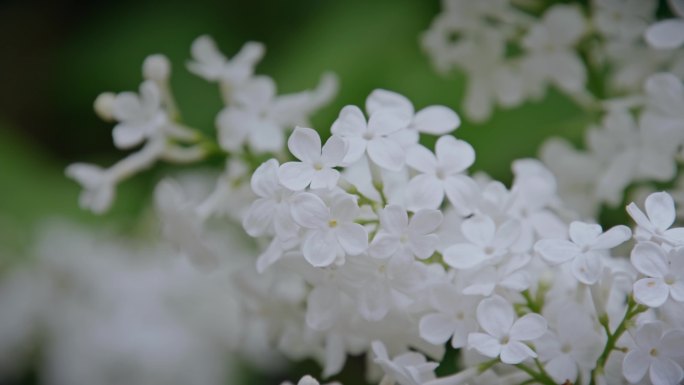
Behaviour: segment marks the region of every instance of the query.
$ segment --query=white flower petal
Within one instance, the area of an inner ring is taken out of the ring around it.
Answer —
[[[339,224],[335,231],[338,242],[349,255],[357,255],[365,251],[368,247],[368,235],[364,227],[358,224],[352,223]]]
[[[351,106],[346,106],[341,110],[339,115],[331,127],[331,132],[335,135],[339,135],[343,137],[352,136],[362,136],[366,131],[366,120],[364,114],[358,107],[349,105]]]
[[[339,179],[340,175],[339,171],[329,168],[325,168],[314,172],[311,178],[311,183],[310,185],[311,189],[322,189],[324,188],[329,190],[334,188],[336,186]],[[289,186],[286,187],[290,188]]]
[[[383,230],[398,237],[403,234],[409,226],[409,221],[407,212],[401,206],[395,205],[389,205],[384,208],[380,214],[380,220]]]
[[[450,133],[459,127],[461,123],[459,116],[451,109],[445,106],[434,105],[424,108],[416,113],[413,120],[412,126],[420,132],[435,135],[442,135]]]
[[[420,259],[426,259],[430,257],[435,251],[439,239],[436,234],[429,234],[427,235],[410,236],[410,240],[409,247],[416,257]]]
[[[672,360],[667,358],[657,358],[652,361],[649,372],[649,377],[653,385],[670,385],[681,384],[681,382],[684,377],[684,370],[682,370],[681,366]]]
[[[501,356],[500,358],[503,363],[510,364],[518,364],[531,357],[537,357],[537,355],[530,347],[523,343],[518,341],[511,341],[502,347],[501,352]]]
[[[113,138],[114,143],[117,148],[122,149],[128,149],[135,146],[139,144],[144,140],[145,134],[140,126],[135,126],[123,123],[120,123],[115,126],[112,132]]]
[[[510,330],[510,337],[515,340],[524,341],[533,340],[542,336],[547,331],[547,322],[545,318],[538,314],[530,313],[523,316],[516,321],[515,321]]]
[[[387,258],[395,254],[399,247],[399,239],[394,235],[389,234],[385,233],[378,233],[374,238],[369,247],[369,255],[375,258]]]
[[[586,285],[592,285],[596,283],[601,276],[602,268],[602,263],[599,255],[594,253],[587,253],[583,254],[579,254],[573,261],[571,267],[574,277]]]
[[[310,184],[316,172],[313,166],[309,163],[297,162],[286,162],[279,167],[278,172],[278,179],[281,184],[291,190],[296,191],[302,190]]]
[[[661,307],[667,300],[669,293],[669,288],[660,278],[644,278],[634,283],[633,288],[634,297],[637,302],[653,308]]]
[[[473,179],[465,175],[454,175],[446,178],[443,182],[443,189],[450,202],[461,215],[469,215],[473,213],[472,208],[475,202],[473,202],[478,190],[478,186]]]
[[[475,162],[475,152],[472,146],[468,143],[462,140],[458,140],[452,136],[446,135],[438,139],[435,146],[435,152],[437,159],[438,167],[446,173],[451,174],[459,173],[470,167]]]
[[[581,252],[578,246],[569,241],[561,239],[542,239],[535,244],[534,249],[538,253],[548,262],[552,264],[558,264],[566,262],[572,259]]]
[[[456,327],[456,321],[452,316],[441,313],[433,313],[422,317],[419,323],[419,332],[421,337],[432,344],[443,344],[451,338]]]
[[[659,193],[654,193],[648,196],[645,202],[646,213],[651,222],[659,230],[663,231],[669,228],[674,222],[676,216],[674,202],[671,196],[665,192],[657,192]]]
[[[468,269],[476,266],[487,260],[489,257],[483,252],[481,248],[471,244],[463,243],[461,244],[454,244],[444,250],[443,257],[445,263],[456,269]]]
[[[678,19],[669,19],[654,24],[648,28],[644,36],[647,42],[653,47],[660,49],[672,49],[680,47],[684,42],[684,20]]]
[[[250,236],[255,237],[266,234],[273,222],[273,220],[275,205],[274,201],[264,198],[255,200],[247,211],[242,223],[245,230]]]
[[[436,209],[441,205],[444,198],[444,189],[441,181],[432,175],[420,174],[411,179],[408,185],[408,203],[407,205],[410,210],[415,211],[422,209]]]
[[[622,372],[625,378],[631,383],[637,383],[644,377],[650,366],[650,358],[641,350],[636,349],[634,350],[630,350],[624,357],[622,365]]]
[[[500,354],[502,347],[499,340],[487,334],[481,333],[470,333],[468,336],[468,344],[469,348],[474,348],[481,354],[488,357],[492,358],[496,357]]]
[[[333,247],[336,243],[334,235],[329,231],[315,230],[305,239],[302,245],[302,253],[307,261],[314,267],[323,267],[331,265],[335,260],[337,256],[337,247]]]
[[[406,162],[409,166],[422,173],[435,174],[437,165],[437,160],[434,154],[429,150],[421,145],[412,146],[408,151],[406,158]]]
[[[410,232],[414,234],[428,234],[434,232],[441,225],[443,218],[442,211],[425,209],[415,212],[408,226]]]
[[[310,128],[300,127],[296,127],[288,139],[288,147],[291,153],[298,159],[306,163],[313,163],[319,161],[321,154],[321,141],[317,132]]]
[[[347,153],[348,146],[348,142],[342,138],[338,136],[332,135],[326,142],[322,149],[321,160],[324,165],[328,167],[335,167],[340,165],[344,159]]]
[[[618,225],[613,227],[599,236],[591,247],[595,250],[609,249],[613,248],[625,242],[631,238],[632,233],[630,229],[626,226],[622,225]]]
[[[279,166],[278,161],[274,159],[270,159],[259,166],[254,172],[250,181],[252,190],[254,193],[263,198],[271,197],[281,188],[278,181],[278,170]]]
[[[488,215],[476,215],[463,221],[461,225],[461,230],[466,239],[474,244],[482,247],[492,245],[496,231],[496,226],[493,220]]]
[[[391,109],[381,109],[371,114],[368,121],[368,132],[373,134],[375,136],[387,136],[400,130],[407,127],[410,122],[411,116],[402,111],[389,108]]]
[[[601,226],[596,224],[591,224],[578,221],[573,221],[570,225],[569,230],[569,234],[571,241],[580,246],[586,246],[591,245],[595,242],[598,237],[602,232]]]
[[[658,244],[651,242],[639,242],[633,249],[631,253],[631,263],[638,271],[650,277],[654,277],[663,278],[669,271],[669,266],[668,259],[664,251]]]
[[[396,109],[407,115],[412,116],[414,112],[413,104],[404,96],[394,92],[382,89],[377,89],[372,91],[366,100],[366,111],[371,115],[382,109]]]
[[[478,323],[487,333],[497,338],[502,338],[508,334],[514,322],[515,315],[512,305],[502,297],[497,295],[482,300],[478,306],[476,311]]]
[[[393,140],[381,137],[376,137],[368,142],[367,147],[368,156],[374,163],[383,168],[392,171],[398,171],[403,168],[405,160],[405,153],[401,146]]]
[[[309,193],[302,193],[292,197],[291,212],[292,216],[296,223],[303,227],[314,229],[327,227],[330,216],[329,210],[323,201],[316,195]]]

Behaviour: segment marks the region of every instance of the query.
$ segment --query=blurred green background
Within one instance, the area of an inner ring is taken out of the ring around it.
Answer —
[[[156,52],[168,55],[174,66],[172,85],[186,121],[210,133],[214,131],[214,119],[221,106],[216,87],[190,74],[185,68],[192,40],[203,33],[212,35],[226,55],[232,56],[246,40],[264,41],[268,53],[256,71],[274,77],[281,92],[292,92],[314,87],[323,71],[335,71],[341,80],[340,93],[333,103],[314,117],[314,127],[326,132],[342,106],[349,104],[363,105],[366,95],[375,88],[385,88],[405,94],[418,108],[432,104],[445,104],[459,112],[464,81],[458,74],[446,79],[433,71],[419,44],[419,37],[440,9],[438,0],[360,0],[240,1],[101,1],[93,2],[36,0],[3,2],[0,6],[0,187],[0,243],[6,247],[27,242],[29,230],[36,221],[49,216],[66,215],[93,222],[125,223],[134,219],[139,209],[149,203],[150,190],[160,171],[156,169],[127,181],[120,187],[117,202],[106,218],[98,218],[77,209],[78,186],[63,176],[64,166],[78,160],[108,165],[123,156],[111,143],[111,125],[100,121],[92,111],[92,102],[101,91],[136,90],[141,79],[140,66],[145,56]],[[495,114],[495,118],[483,126],[465,122],[456,135],[473,143],[478,156],[475,168],[487,171],[497,178],[510,179],[510,160],[535,154],[541,140],[552,133],[576,138],[584,118],[570,102],[553,93],[544,103]]]

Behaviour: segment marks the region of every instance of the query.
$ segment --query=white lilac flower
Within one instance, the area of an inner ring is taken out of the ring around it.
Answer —
[[[485,333],[476,332],[468,334],[468,347],[475,349],[485,356],[492,358],[500,357],[501,362],[508,364],[518,364],[529,358],[536,358],[537,354],[524,342],[534,340],[542,336],[547,331],[547,322],[541,315],[533,313],[527,314],[516,320],[513,306],[506,300],[498,295],[482,300],[477,308],[477,321]]]
[[[400,143],[392,136],[402,130],[407,128],[410,122],[411,116],[400,110],[393,108],[380,109],[371,114],[367,122],[361,110],[355,106],[346,106],[341,111],[337,120],[333,123],[331,131],[334,135],[338,135],[345,139],[349,145],[347,155],[344,160],[347,165],[357,161],[366,153],[372,162],[381,167],[388,170],[397,171],[403,167],[405,160],[405,155]]]
[[[321,267],[330,265],[339,257],[343,257],[345,253],[351,255],[357,255],[365,251],[368,246],[368,236],[364,227],[354,222],[360,210],[353,197],[344,195],[336,199],[329,208],[321,198],[311,193],[300,193],[292,198],[291,205],[291,211],[292,217],[297,224],[309,230],[302,244],[302,252],[306,260],[314,266]]]
[[[627,211],[637,225],[635,232],[635,238],[639,240],[652,240],[658,242],[665,242],[669,244],[677,244],[684,243],[684,228],[670,228],[673,224],[676,217],[676,213],[673,199],[667,192],[657,192],[650,195],[646,198],[645,205],[646,214],[633,202],[626,207]]]
[[[648,25],[648,22],[653,18],[655,9],[657,5],[657,1],[653,0],[593,0],[593,24],[598,31],[607,37],[620,40],[632,41],[640,37]]]
[[[676,19],[663,20],[652,25],[645,31],[645,40],[653,47],[659,49],[675,49],[681,47],[684,43],[684,20],[678,18]]]
[[[635,300],[650,307],[661,307],[669,297],[679,302],[684,302],[684,247],[676,248],[666,251],[659,245],[652,242],[641,242],[633,248],[631,255],[632,265],[641,273],[648,277],[639,280],[634,283],[633,291]]]
[[[188,70],[209,81],[218,81],[224,83],[230,88],[234,88],[239,86],[252,76],[255,66],[261,59],[265,52],[265,48],[261,43],[251,42],[246,43],[236,55],[232,59],[228,60],[218,49],[213,39],[210,36],[204,35],[196,38],[191,47],[193,61],[188,62]]]
[[[604,232],[600,225],[583,223],[584,222],[575,221],[570,224],[569,232],[570,240],[560,239],[545,239],[538,241],[535,245],[535,251],[540,254],[548,262],[555,265],[571,262],[572,272],[576,279],[585,284],[590,285],[596,283],[602,271],[602,264],[601,259],[605,250],[611,249],[627,241],[631,236],[631,231],[626,226],[618,225]]]
[[[374,362],[381,366],[385,373],[386,379],[381,383],[386,384],[413,385],[422,385],[431,380],[435,380],[434,370],[440,365],[434,362],[428,362],[423,354],[415,352],[409,352],[396,356],[391,360],[384,344],[379,341],[373,341],[372,345],[372,349],[375,356]]]
[[[501,259],[495,263],[483,266],[476,269],[476,271],[469,271],[464,274],[464,286],[462,293],[468,295],[477,295],[490,296],[495,291],[497,287],[514,291],[520,292],[528,288],[532,282],[531,276],[525,268],[532,260],[531,256],[526,253],[513,254]]]
[[[575,51],[574,47],[586,32],[587,24],[579,8],[573,5],[558,4],[553,6],[546,11],[539,22],[532,27],[522,41],[524,47],[527,51],[527,56],[523,58],[522,68],[530,75],[543,83],[550,82],[566,92],[575,93],[582,91],[585,85],[587,76],[585,67],[579,56]]]
[[[156,84],[152,81],[145,81],[140,85],[139,94],[128,92],[124,92],[117,94],[114,100],[112,114],[115,120],[119,122],[114,128],[112,132],[114,142],[117,147],[121,149],[127,149],[135,146],[155,135],[160,134],[162,127],[167,121],[167,116],[161,107],[161,97],[160,92]]]
[[[637,383],[647,374],[653,385],[677,385],[684,377],[684,371],[678,362],[684,354],[682,347],[684,343],[684,331],[678,329],[670,330],[664,330],[663,322],[648,322],[643,324],[635,330],[630,332],[636,346],[625,354],[622,365],[622,373],[630,383]]]
[[[288,149],[300,162],[288,162],[281,165],[278,171],[278,178],[281,184],[292,190],[301,190],[310,185],[312,189],[326,188],[331,189],[338,184],[339,172],[333,168],[340,165],[346,154],[347,145],[345,141],[337,136],[332,136],[321,148],[321,139],[315,130],[308,128],[297,127],[293,132],[288,140]]]
[[[252,190],[258,197],[250,206],[243,220],[243,226],[248,234],[254,237],[265,235],[276,234],[282,237],[292,236],[296,231],[296,226],[293,227],[292,218],[290,214],[290,199],[293,194],[293,192],[279,184],[277,175],[279,166],[277,160],[271,159],[258,167],[252,176],[251,181]]]
[[[475,310],[478,303],[478,296],[463,296],[453,284],[439,284],[430,289],[430,303],[435,311],[424,315],[419,321],[419,332],[421,337],[432,344],[443,344],[451,339],[451,346],[457,349],[466,346],[468,333],[477,331],[478,325],[475,316]]]
[[[375,236],[369,247],[369,254],[374,257],[387,258],[396,255],[403,259],[413,259],[414,255],[418,259],[428,259],[434,252],[439,238],[434,233],[442,222],[442,213],[437,210],[419,210],[410,219],[405,209],[397,205],[389,205],[379,214],[381,226],[380,230]]]
[[[472,147],[466,142],[446,135],[439,138],[435,146],[435,154],[421,146],[412,147],[407,155],[407,164],[420,173],[411,179],[408,185],[409,203],[409,209],[414,210],[423,208],[430,209],[437,209],[441,204],[445,195],[456,209],[465,215],[472,213],[469,206],[477,189],[476,183],[464,173],[473,163],[475,159],[475,153]]]
[[[445,263],[454,268],[459,269],[467,269],[475,267],[489,261],[494,260],[506,254],[517,239],[520,233],[520,227],[517,221],[513,220],[509,220],[497,226],[497,224],[489,217],[485,215],[476,215],[463,221],[461,225],[461,231],[468,242],[454,244],[445,249],[443,254]]]
[[[277,153],[281,150],[285,141],[285,129],[299,125],[306,126],[310,115],[331,100],[337,89],[337,81],[335,75],[325,74],[321,79],[316,89],[292,94],[276,95],[276,85],[271,78],[264,76],[256,76],[251,78],[234,93],[232,103],[221,111],[216,118],[216,125],[219,132],[218,137],[219,143],[224,150],[231,152],[241,152],[246,144],[253,151],[258,153],[271,152]]]
[[[404,96],[391,91],[380,89],[376,89],[366,98],[366,111],[371,115],[376,111],[387,108],[394,108],[413,118],[407,128],[419,132],[434,135],[442,135],[447,134],[457,129],[461,123],[459,116],[451,109],[445,106],[435,105],[426,107],[416,112],[412,103]]]
[[[66,171],[66,175],[75,180],[82,185],[84,189],[79,196],[79,204],[81,208],[88,209],[96,213],[102,213],[110,207],[115,197],[115,182],[110,174],[109,170],[93,165],[82,163],[76,163],[67,167]]]
[[[214,268],[218,264],[219,258],[216,253],[204,238],[203,223],[195,211],[196,205],[186,197],[180,185],[170,180],[164,180],[158,184],[155,190],[155,202],[160,218],[164,235],[167,240],[186,254],[189,259],[199,266],[205,268]]]
[[[582,306],[571,302],[560,306],[553,310],[553,314],[549,315],[545,314],[550,323],[550,331],[541,338],[535,340],[535,346],[548,374],[560,384],[567,381],[574,383],[581,382],[586,384],[589,373],[596,366],[596,361],[600,355],[604,340],[596,331],[595,325]]]

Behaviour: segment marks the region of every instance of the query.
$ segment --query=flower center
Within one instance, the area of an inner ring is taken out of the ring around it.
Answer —
[[[501,344],[505,345],[509,343],[510,339],[509,336],[504,336],[501,340]]]
[[[329,220],[328,225],[330,228],[334,228],[337,227],[338,223],[337,220],[332,219],[334,220]]]
[[[319,171],[323,169],[323,165],[319,162],[315,162],[313,166],[316,171]]]
[[[562,346],[561,351],[564,353],[569,353],[572,349],[571,345],[570,345],[566,343]]]
[[[656,348],[652,348],[649,352],[650,355],[654,357],[658,356],[658,352]]]
[[[676,281],[676,279],[674,275],[670,274],[667,274],[664,280],[667,285],[673,285]]]
[[[365,132],[362,137],[364,138],[362,139],[369,140],[373,139],[374,136],[373,133],[369,132]]]

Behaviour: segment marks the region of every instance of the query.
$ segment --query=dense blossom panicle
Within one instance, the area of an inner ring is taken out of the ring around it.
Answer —
[[[345,105],[328,127],[312,127],[310,117],[333,99],[339,85],[334,74],[324,74],[313,89],[279,96],[274,79],[255,71],[266,50],[262,43],[249,42],[231,57],[224,55],[210,36],[200,36],[192,44],[187,70],[218,86],[223,105],[215,115],[216,137],[184,124],[170,86],[171,63],[164,55],[150,55],[142,65],[143,79],[138,92],[102,93],[95,102],[96,114],[112,124],[113,145],[132,152],[109,168],[83,163],[70,164],[65,173],[81,185],[80,206],[101,214],[112,206],[119,182],[161,161],[184,164],[223,156],[225,167],[219,174],[192,170],[161,180],[153,192],[158,225],[144,221],[139,232],[160,234],[160,241],[141,258],[139,249],[126,243],[97,244],[98,236],[88,231],[63,231],[34,250],[36,266],[9,272],[0,282],[0,368],[14,359],[20,342],[45,335],[47,365],[63,383],[83,383],[78,359],[86,363],[88,383],[107,383],[114,363],[131,364],[131,383],[152,384],[147,375],[168,379],[165,383],[230,384],[225,363],[237,356],[264,371],[280,369],[282,361],[312,359],[320,364],[322,381],[343,371],[349,356],[366,356],[366,378],[381,385],[546,384],[679,384],[684,376],[684,228],[678,227],[683,214],[684,182],[666,191],[655,191],[652,181],[663,187],[676,178],[684,155],[684,65],[681,2],[669,2],[676,19],[657,21],[655,0],[594,0],[586,4],[496,0],[444,0],[443,9],[420,40],[438,72],[461,71],[466,75],[462,109],[467,123],[485,122],[500,108],[512,108],[543,99],[552,87],[585,111],[581,125],[586,128],[582,148],[556,137],[543,143],[539,157],[514,160],[510,186],[473,169],[477,151],[460,136],[461,116],[447,105],[417,106],[403,94],[376,88],[358,105]],[[599,224],[601,209],[625,204],[633,226]],[[439,362],[452,360],[457,349],[459,370],[437,377]],[[306,375],[297,385],[321,385],[315,377]],[[100,322],[82,324],[78,315],[92,316]]]

